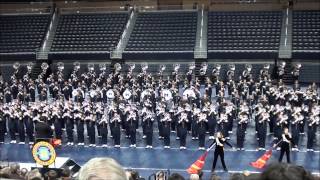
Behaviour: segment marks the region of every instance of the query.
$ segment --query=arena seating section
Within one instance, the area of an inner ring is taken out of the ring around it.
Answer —
[[[228,57],[233,58],[277,58],[280,40],[282,19],[282,12],[278,11],[270,11],[260,12],[251,11],[249,12],[208,12],[208,58],[224,58]],[[228,50],[234,52],[225,52]],[[264,51],[268,49],[268,52]]]
[[[1,34],[0,43],[0,53],[9,53],[5,56],[8,58],[11,56],[17,57],[17,54],[13,53],[19,53],[22,58],[31,58],[35,59],[35,53],[40,47],[43,41],[47,31],[51,16],[49,14],[45,15],[0,15],[0,30]]]
[[[61,57],[74,59],[79,58],[95,58],[100,58],[105,59],[110,57],[109,53],[113,50],[119,41],[121,35],[128,19],[128,13],[106,13],[92,14],[65,14],[60,17],[59,22],[51,50],[51,57],[57,58]],[[90,53],[86,54],[82,53],[79,54],[75,53],[67,53],[70,52],[80,52],[83,51],[94,51],[99,53]]]
[[[319,38],[320,34],[320,11],[293,11],[293,57],[296,58],[319,59],[320,55],[320,42]],[[317,52],[314,51],[319,51]]]
[[[197,27],[197,12],[142,12],[138,14],[135,26],[131,35],[127,46],[125,51],[134,51],[143,52],[143,54],[139,53],[133,53],[125,52],[124,54],[125,58],[147,58],[147,59],[171,57],[184,58],[193,58],[193,52],[195,44]],[[174,51],[176,52],[175,54],[169,53]]]

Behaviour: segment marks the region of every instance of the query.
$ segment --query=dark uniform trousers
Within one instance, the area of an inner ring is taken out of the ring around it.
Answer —
[[[210,116],[209,115],[208,124],[208,128],[209,134],[210,136],[214,136],[215,132],[216,124],[217,124],[216,119]]]
[[[74,141],[73,135],[74,123],[72,119],[69,118],[65,121],[67,122],[66,126],[66,130],[67,134],[68,142],[70,142],[70,143]]]
[[[282,143],[281,145],[281,149],[280,153],[279,162],[283,162],[282,161],[284,154],[285,153],[286,153],[287,159],[287,163],[290,163],[290,144],[286,142],[280,142]]]
[[[267,129],[267,125],[265,121],[260,123],[258,121],[258,135],[259,141],[258,139],[259,147],[261,148],[265,148],[266,133]]]
[[[180,146],[181,146],[185,147],[186,145],[187,130],[187,126],[186,126],[185,122],[183,122],[178,125],[179,134],[180,142]]]
[[[89,122],[89,126],[88,130],[90,131],[88,131],[89,141],[90,144],[95,144],[95,122],[91,122],[93,121]]]
[[[170,146],[170,122],[164,122],[163,126],[163,130],[164,144],[166,146]]]
[[[131,145],[137,144],[136,143],[136,125],[134,121],[135,120],[130,120],[130,121],[128,125],[129,133],[130,137],[130,141]]]
[[[24,121],[22,120],[18,120],[18,128],[19,138],[20,142],[25,142],[25,130]]]
[[[11,140],[16,140],[16,134],[15,134],[17,131],[17,119],[13,118],[10,118],[9,121],[8,126],[9,124],[9,132]]]
[[[198,131],[199,143],[199,147],[204,147],[205,145],[205,139],[206,127],[204,122],[200,122],[198,125]]]
[[[120,124],[117,122],[115,122],[113,128],[112,127],[113,131],[114,145],[120,145],[120,140],[121,136],[120,129]]]
[[[220,156],[221,162],[224,169],[226,169],[226,167],[224,159],[224,152],[223,147],[219,146],[217,146],[214,153],[214,159],[212,167],[212,170],[213,172],[216,166],[216,163],[219,156]]]
[[[33,120],[30,118],[25,118],[24,120],[26,128],[26,133],[28,137],[29,141],[30,142],[34,142],[34,127]]]
[[[55,130],[54,128],[55,132],[55,135],[57,139],[62,139],[62,128],[61,123],[59,119],[60,118],[55,118],[54,123]]]
[[[314,140],[316,136],[316,125],[309,126],[308,124],[307,137],[308,137],[307,144],[307,149],[313,149],[314,141]]]
[[[238,124],[237,133],[237,146],[238,148],[242,148],[244,147],[245,133],[247,124],[245,123],[240,123],[242,124]]]
[[[84,143],[84,122],[81,120],[80,119],[77,123],[77,131],[78,143]]]
[[[4,142],[5,135],[5,131],[6,127],[5,124],[4,119],[0,119],[0,142]]]
[[[152,146],[153,140],[153,125],[152,121],[148,120],[145,122],[145,127],[146,143],[147,145]]]
[[[102,143],[101,144],[103,145],[107,145],[108,137],[108,128],[107,123],[103,122],[104,123],[100,124],[99,128],[100,130]]]

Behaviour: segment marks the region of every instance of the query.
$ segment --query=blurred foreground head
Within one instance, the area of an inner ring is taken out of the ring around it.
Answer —
[[[124,170],[119,163],[117,163],[114,159],[108,158],[94,158],[89,161],[80,169],[79,176],[79,180],[127,180],[126,174]]]

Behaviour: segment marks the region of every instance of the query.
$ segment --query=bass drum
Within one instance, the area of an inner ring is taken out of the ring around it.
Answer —
[[[126,89],[123,93],[124,100],[125,98],[127,100],[131,98],[132,94],[130,90],[128,89]]]
[[[114,99],[115,97],[114,91],[111,89],[110,88],[107,92],[107,98],[110,99]]]
[[[167,101],[172,100],[173,96],[172,98],[172,94],[170,90],[166,89],[162,91],[162,97]]]

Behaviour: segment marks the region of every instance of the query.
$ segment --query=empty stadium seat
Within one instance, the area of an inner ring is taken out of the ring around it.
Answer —
[[[189,51],[190,54],[193,54],[193,50],[195,45],[196,34],[197,28],[197,12],[139,12],[133,31],[130,37],[129,41],[125,50],[126,52],[135,51],[143,51],[149,54],[152,52],[154,53],[168,51],[166,52],[183,51]],[[173,55],[171,52],[170,55],[169,56]]]
[[[65,14],[60,17],[58,26],[51,49],[52,52],[81,51],[109,51],[113,50],[119,41],[120,37],[121,36],[128,18],[128,13],[127,12],[123,13],[107,13],[73,14]]]
[[[0,53],[18,53],[16,52],[23,53],[35,53],[40,47],[43,41],[47,31],[51,16],[48,14],[44,14],[40,15],[0,15],[0,33],[1,31],[0,40]]]
[[[280,39],[281,33],[282,13],[277,11],[267,11],[263,12],[249,11],[243,12],[208,12],[208,49],[209,53],[214,51],[217,52],[221,51],[222,52],[228,50],[248,52],[270,51],[274,55],[276,55],[279,48]],[[263,52],[264,54],[267,52]]]
[[[293,11],[292,35],[293,37],[292,41],[293,57],[296,58],[302,58],[306,59],[311,58],[316,58],[319,59],[320,52],[314,52],[316,51],[320,51],[320,42],[319,38],[320,34],[320,11]]]

